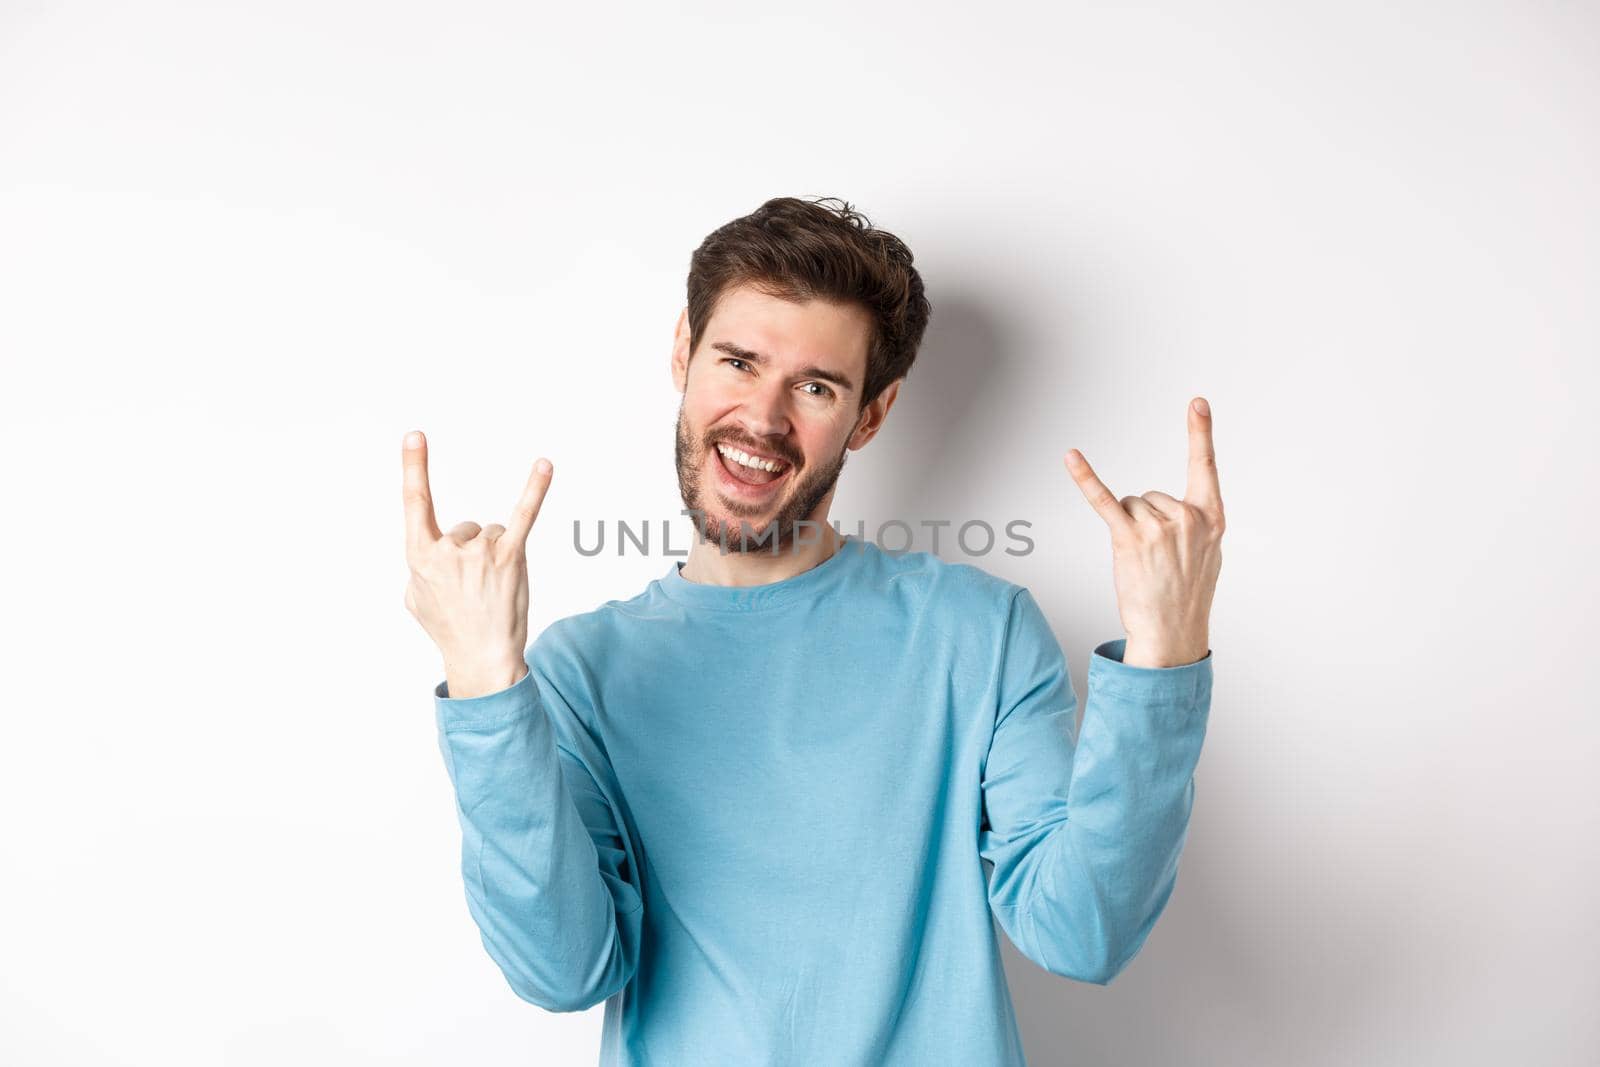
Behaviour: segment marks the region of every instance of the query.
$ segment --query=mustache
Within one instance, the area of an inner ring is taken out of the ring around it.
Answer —
[[[748,453],[772,456],[782,460],[790,467],[798,468],[800,464],[799,459],[782,447],[762,444],[727,435],[724,435],[707,440],[705,447],[708,451],[714,449],[717,444],[725,443]]]

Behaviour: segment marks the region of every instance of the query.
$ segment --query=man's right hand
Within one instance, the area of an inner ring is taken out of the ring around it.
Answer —
[[[553,468],[545,458],[538,459],[507,526],[464,521],[442,535],[436,522],[427,471],[427,442],[419,430],[407,434],[402,449],[406,552],[410,575],[404,603],[443,653],[448,693],[451,698],[480,696],[510,687],[525,675],[524,651],[527,645],[528,585],[526,542],[550,484]]]

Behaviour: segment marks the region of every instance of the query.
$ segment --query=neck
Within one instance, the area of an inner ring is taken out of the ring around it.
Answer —
[[[820,532],[820,537],[804,544],[783,546],[774,555],[769,543],[746,552],[730,551],[723,553],[719,544],[697,537],[681,570],[683,579],[700,584],[739,587],[761,585],[782,581],[811,569],[833,556],[844,539],[823,518],[820,531],[806,528],[798,532],[810,537]],[[736,535],[730,533],[730,544]]]

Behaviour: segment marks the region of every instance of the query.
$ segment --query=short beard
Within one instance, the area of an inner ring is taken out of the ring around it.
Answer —
[[[799,523],[809,517],[832,490],[842,471],[849,451],[847,444],[834,461],[803,477],[799,483],[791,488],[786,502],[781,504],[777,513],[763,528],[751,527],[748,520],[761,513],[758,509],[749,516],[740,515],[738,503],[725,506],[732,516],[728,521],[713,517],[703,498],[701,466],[695,462],[696,452],[687,428],[681,403],[675,433],[675,458],[681,496],[701,539],[730,553],[745,553],[766,549],[774,555],[792,546],[798,534]],[[701,459],[714,450],[715,439],[701,441],[699,455]]]

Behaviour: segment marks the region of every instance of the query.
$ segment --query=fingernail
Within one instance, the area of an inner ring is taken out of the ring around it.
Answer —
[[[538,473],[542,475],[549,474],[552,468],[550,463],[547,459],[541,458],[536,461],[535,468]]]
[[[408,449],[420,448],[422,441],[422,437],[420,433],[416,431],[411,431],[406,434],[404,441],[404,447]]]
[[[1203,416],[1209,415],[1210,411],[1208,403],[1204,398],[1198,398],[1193,403],[1194,409]]]

